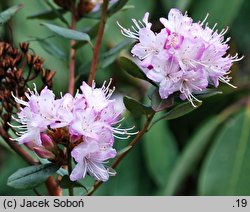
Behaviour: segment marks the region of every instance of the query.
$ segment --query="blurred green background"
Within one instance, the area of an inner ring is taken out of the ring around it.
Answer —
[[[208,20],[210,27],[218,22],[218,30],[230,26],[226,37],[232,37],[230,53],[234,54],[238,52],[246,58],[232,67],[233,84],[239,88],[235,89],[223,85],[219,88],[224,94],[205,99],[202,106],[190,114],[169,122],[163,121],[154,126],[136,147],[118,167],[116,177],[112,177],[94,194],[99,195],[250,195],[250,103],[249,99],[250,33],[250,1],[245,0],[129,0],[127,5],[134,5],[123,11],[120,11],[108,19],[102,47],[102,54],[126,39],[121,34],[116,24],[117,19],[124,26],[129,27],[132,23],[131,18],[141,19],[146,11],[150,12],[150,18],[157,31],[160,27],[159,18],[167,15],[170,8],[175,7],[185,11],[196,21],[203,20],[207,13],[210,14]],[[14,0],[0,2],[0,11],[19,3],[23,3],[25,7],[17,13],[8,26],[0,26],[0,40],[13,40],[16,45],[20,42],[27,41],[35,53],[45,59],[45,66],[57,72],[54,82],[54,89],[56,93],[67,91],[68,83],[68,58],[69,42],[56,36],[40,24],[45,22],[62,25],[60,20],[27,19],[27,17],[49,9],[43,0]],[[129,47],[123,51],[119,51],[108,65],[103,65],[97,73],[96,79],[98,83],[113,76],[118,92],[123,95],[128,95],[143,101],[143,96],[148,85],[137,80],[132,79],[122,72],[117,61],[118,55],[129,55]],[[33,191],[25,191],[17,190],[6,186],[7,177],[21,167],[26,166],[25,162],[6,147],[1,139],[0,141],[0,195],[34,195]],[[77,88],[87,77],[92,55],[89,46],[85,45],[77,51]],[[76,29],[80,31],[86,31],[97,24],[99,20],[87,19],[80,21]],[[134,123],[139,129],[143,120],[135,119],[129,113],[125,124],[129,126]],[[129,141],[117,141],[117,149],[125,147]],[[87,178],[81,182],[89,188],[93,181]],[[46,38],[46,45],[36,38]],[[78,196],[85,192],[79,189]],[[37,189],[43,191],[43,185]],[[66,18],[69,19],[69,14],[65,14]]]

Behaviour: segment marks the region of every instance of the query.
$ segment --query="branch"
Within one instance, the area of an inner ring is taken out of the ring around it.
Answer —
[[[155,114],[155,112],[152,113],[152,114],[147,117],[147,121],[145,123],[143,127],[139,132],[137,135],[131,142],[128,146],[131,147],[130,149],[119,156],[114,162],[111,167],[114,168],[116,168],[122,160],[135,145],[136,144],[139,142],[142,137],[148,130],[148,128]],[[88,193],[87,195],[90,196],[103,184],[103,181],[96,181],[92,188]]]
[[[58,186],[58,184],[53,177],[54,176],[51,176],[47,179],[46,184],[49,195],[54,196],[61,196],[63,195],[63,191],[61,187]]]
[[[73,95],[74,94],[75,76],[75,63],[76,51],[74,47],[74,46],[76,42],[75,40],[70,40],[70,44],[69,61],[69,90],[68,88],[69,93]],[[72,12],[72,20],[71,24],[70,29],[75,30],[76,28],[76,21],[75,10],[73,7]]]
[[[90,70],[90,72],[88,80],[88,84],[91,86],[93,81],[95,78],[98,61],[98,58],[101,45],[104,32],[106,22],[107,18],[107,12],[109,1],[110,0],[104,0],[102,7],[102,12],[99,27],[98,31],[97,40],[94,49],[93,58]]]

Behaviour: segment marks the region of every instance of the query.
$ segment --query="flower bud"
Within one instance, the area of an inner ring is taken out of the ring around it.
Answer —
[[[44,133],[41,133],[41,138],[42,144],[46,149],[51,150],[55,148],[55,145],[53,141],[50,137],[50,136]]]
[[[76,135],[71,135],[70,137],[70,141],[73,143],[78,143],[80,139],[82,142],[82,136]]]
[[[46,159],[54,159],[55,157],[55,155],[53,153],[42,147],[34,147],[33,149],[36,154],[40,157]]]
[[[81,18],[85,13],[89,13],[90,12],[95,8],[96,4],[97,3],[93,3],[91,0],[83,1],[85,0],[81,0],[78,5],[77,10],[78,8],[78,14]]]
[[[33,151],[34,151],[34,147],[38,147],[37,146],[33,141],[29,142],[23,144],[29,149]]]

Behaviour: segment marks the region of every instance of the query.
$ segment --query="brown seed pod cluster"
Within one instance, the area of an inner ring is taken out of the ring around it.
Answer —
[[[29,47],[29,43],[20,43],[18,48],[13,47],[11,44],[4,42],[0,42],[0,103],[1,101],[0,107],[1,127],[7,132],[9,125],[6,123],[10,121],[12,114],[18,110],[18,106],[11,95],[13,94],[19,98],[25,99],[25,92],[27,92],[28,87],[28,83],[39,77],[40,77],[44,87],[45,86],[52,87],[52,80],[55,74],[55,72],[44,68],[43,65],[44,60],[38,56],[30,52]]]

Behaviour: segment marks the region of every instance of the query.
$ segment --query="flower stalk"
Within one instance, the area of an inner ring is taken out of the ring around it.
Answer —
[[[96,43],[94,48],[93,57],[90,70],[88,81],[88,83],[90,86],[95,78],[96,72],[97,71],[98,59],[99,54],[101,45],[104,32],[106,22],[107,18],[107,12],[108,8],[109,0],[104,0],[103,2],[102,9],[102,13],[99,27],[97,37]]]
[[[74,47],[74,46],[76,42],[75,40],[70,40],[70,45],[69,62],[69,89],[68,89],[70,94],[72,94],[74,93],[75,77],[75,63],[76,51]],[[72,12],[71,24],[70,29],[75,30],[76,28],[76,20],[75,11],[75,7],[73,4],[72,8]]]

